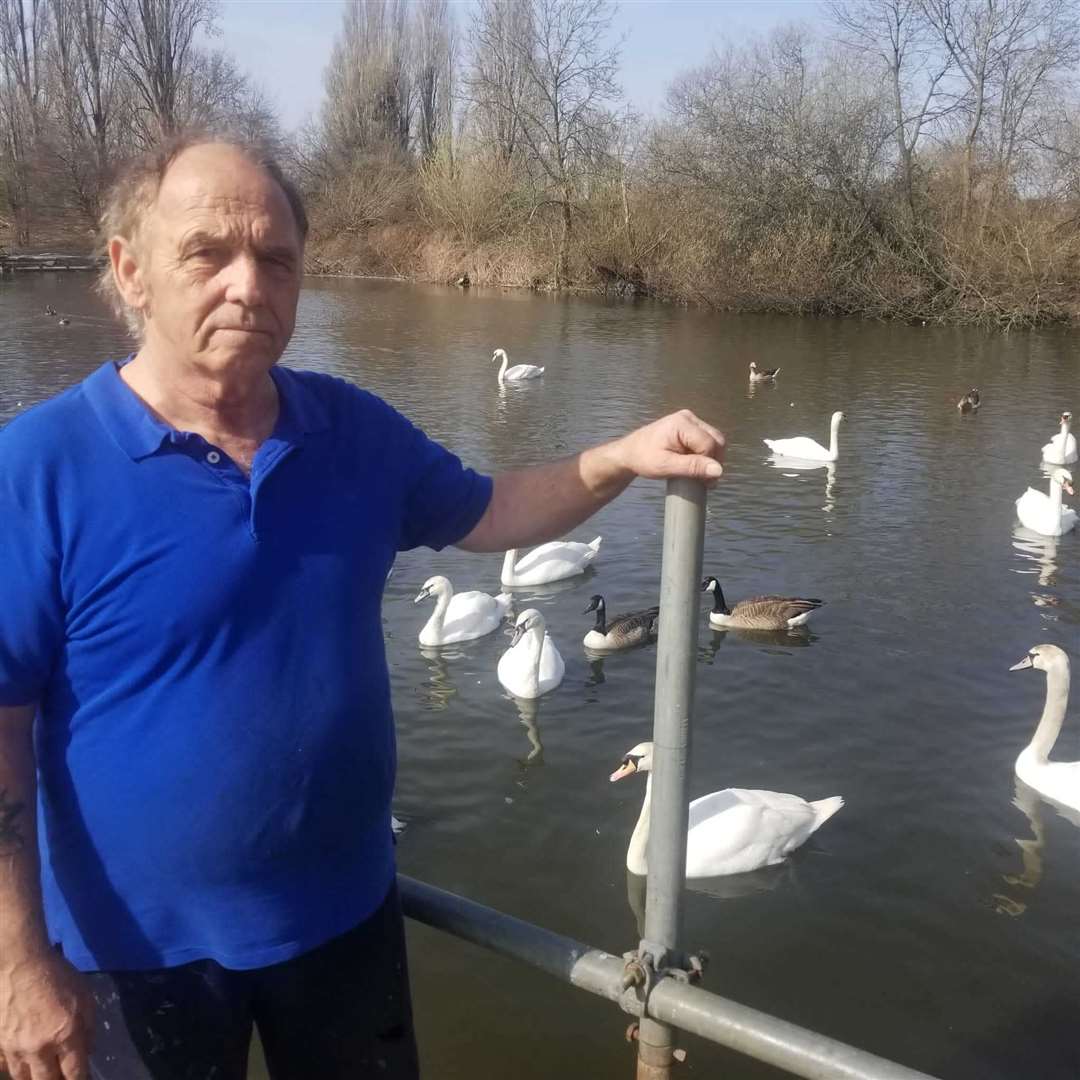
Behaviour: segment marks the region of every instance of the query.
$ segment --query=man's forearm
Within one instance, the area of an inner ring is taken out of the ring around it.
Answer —
[[[623,491],[634,478],[634,472],[622,462],[618,440],[585,451],[573,457],[548,464],[497,474],[490,508],[479,524],[459,546],[473,552],[492,552],[536,544],[559,537],[582,522]]]
[[[36,828],[36,781],[32,735],[34,707],[0,707],[0,910],[5,914],[0,920],[0,964],[11,962],[49,948],[43,913]]]

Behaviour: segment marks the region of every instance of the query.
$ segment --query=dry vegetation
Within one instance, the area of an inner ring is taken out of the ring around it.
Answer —
[[[466,25],[454,25],[446,0],[370,0],[348,7],[328,71],[322,113],[286,150],[311,202],[313,225],[308,267],[315,272],[368,274],[542,289],[604,290],[729,308],[834,313],[1011,327],[1080,319],[1080,0],[832,0],[825,27],[784,27],[762,40],[716,51],[674,81],[661,118],[647,123],[620,108],[616,10],[602,0],[478,0]],[[187,119],[201,100],[244,107],[204,106],[201,121],[266,134],[274,119],[224,57],[187,56],[188,70],[160,79],[160,59],[134,47],[137,17],[153,0],[0,0],[0,52],[4,54],[0,211],[13,224],[11,241],[38,242],[46,223],[87,238],[100,185],[127,142],[137,145]],[[119,47],[109,76],[111,121],[98,131],[86,78],[74,89],[59,56],[64,12],[98,12]],[[37,98],[22,91],[15,14],[32,10],[40,26],[41,86]],[[210,0],[187,0],[187,18],[213,22]],[[169,112],[156,86],[176,86]],[[29,174],[53,178],[36,188],[19,180]]]

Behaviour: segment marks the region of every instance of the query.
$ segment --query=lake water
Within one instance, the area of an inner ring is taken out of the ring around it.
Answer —
[[[322,279],[306,289],[287,363],[335,373],[378,392],[477,467],[496,471],[568,454],[678,406],[690,406],[729,435],[726,477],[709,496],[705,564],[732,600],[764,591],[824,597],[808,638],[772,642],[710,632],[702,615],[691,785],[693,796],[731,785],[846,798],[846,807],[783,867],[687,894],[686,944],[711,952],[706,988],[950,1080],[1014,1077],[1073,1080],[1080,1074],[1080,829],[1013,781],[1013,760],[1029,739],[1045,698],[1042,673],[1007,671],[1034,643],[1055,642],[1080,663],[1080,532],[1053,541],[1022,533],[1013,504],[1028,484],[1046,488],[1038,458],[1064,407],[1080,415],[1080,366],[1075,332],[991,336],[959,329],[695,312],[671,307]],[[409,824],[398,848],[403,871],[616,953],[638,941],[623,858],[645,786],[636,779],[607,783],[624,752],[651,733],[655,648],[644,648],[591,663],[579,644],[592,619],[580,613],[594,591],[616,612],[657,602],[664,487],[640,481],[574,535],[605,538],[593,572],[540,595],[522,590],[518,599],[541,608],[568,665],[564,683],[524,718],[494,678],[503,634],[426,657],[415,638],[430,608],[411,603],[425,577],[445,572],[458,587],[498,591],[500,558],[450,551],[403,554],[387,586],[384,615],[399,736],[400,768],[395,810]],[[634,1050],[621,1040],[628,1019],[605,1003],[424,928],[411,927],[411,960],[421,1049],[429,1078],[630,1077]],[[0,423],[126,350],[125,340],[78,275],[8,277],[0,283]],[[800,472],[769,467],[761,438],[809,434],[824,442],[832,410],[845,411],[836,468]],[[687,1075],[755,1078],[781,1075],[692,1039]],[[489,357],[498,345],[515,361],[547,365],[541,383],[501,392]],[[1075,691],[1056,757],[1080,759],[1080,693]],[[783,367],[777,386],[748,391],[747,363]],[[973,384],[984,394],[979,414],[961,418],[954,401]],[[47,302],[72,319],[65,328],[40,314]]]

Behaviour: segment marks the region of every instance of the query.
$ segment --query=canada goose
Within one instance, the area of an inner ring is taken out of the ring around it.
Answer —
[[[830,424],[830,443],[828,449],[810,438],[803,436],[777,440],[764,439],[763,441],[775,455],[806,460],[829,461],[836,461],[838,457],[838,427],[844,416],[843,412],[837,411],[832,414]]]
[[[768,791],[729,788],[700,797],[690,802],[686,850],[686,878],[701,878],[742,873],[781,862],[845,804],[840,796],[809,802],[795,795]],[[626,867],[634,874],[647,875],[647,845],[650,825],[652,742],[642,742],[626,753],[620,766],[609,778],[612,783],[636,772],[650,772],[641,811],[627,850]]]
[[[763,369],[759,371],[755,362],[751,361],[749,365],[749,377],[751,382],[757,382],[770,380],[774,380],[781,369],[780,367],[772,369]]]
[[[655,632],[660,608],[655,607],[612,617],[608,621],[604,598],[598,594],[593,596],[583,613],[596,612],[595,627],[584,636],[583,643],[587,648],[598,651],[609,651],[625,648],[649,641]]]
[[[508,356],[504,349],[499,348],[495,350],[492,358],[493,362],[501,358],[501,363],[498,374],[498,381],[502,383],[508,381],[521,381],[541,377],[544,373],[545,367],[526,364],[520,364],[508,367]]]
[[[979,407],[980,403],[980,393],[977,388],[973,388],[959,400],[957,404],[958,409],[963,413],[976,411]]]
[[[742,600],[729,610],[717,578],[709,576],[702,584],[702,590],[713,594],[714,609],[709,613],[709,622],[712,627],[720,629],[773,630],[791,629],[804,625],[815,611],[823,605],[823,601],[815,598],[798,598],[767,595]]]
[[[546,631],[545,619],[537,609],[526,609],[517,618],[510,648],[500,657],[497,667],[497,676],[501,684],[515,697],[526,699],[536,698],[556,688],[564,677],[565,667],[563,659]]]
[[[1059,647],[1052,645],[1039,645],[1032,648],[1022,660],[1009,669],[1013,671],[1035,668],[1046,672],[1047,690],[1043,711],[1031,741],[1015,761],[1015,773],[1018,778],[1044,796],[1073,809],[1080,810],[1080,762],[1049,762],[1048,757],[1054,746],[1065,718],[1069,698],[1070,668],[1068,655]]]
[[[1061,414],[1061,429],[1059,433],[1054,435],[1042,449],[1042,457],[1044,462],[1055,465],[1067,465],[1077,462],[1078,458],[1077,440],[1070,430],[1071,426],[1072,414],[1067,411]]]
[[[443,576],[434,576],[424,583],[414,601],[418,603],[431,596],[436,596],[436,608],[418,636],[420,646],[435,647],[479,638],[495,630],[510,610],[511,596],[504,593],[494,596],[478,591],[455,593],[449,580]]]
[[[1063,491],[1075,496],[1071,472],[1062,468],[1055,468],[1051,474],[1048,494],[1029,487],[1023,495],[1016,500],[1016,512],[1021,523],[1027,528],[1046,536],[1061,536],[1075,528],[1077,518],[1076,511],[1062,505]]]
[[[554,541],[536,547],[523,556],[519,561],[517,557],[518,549],[510,549],[505,553],[501,575],[501,584],[506,587],[542,585],[583,573],[596,557],[603,537],[597,536],[588,544],[570,541]]]

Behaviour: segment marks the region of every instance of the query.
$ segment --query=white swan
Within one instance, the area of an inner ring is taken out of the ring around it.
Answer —
[[[449,580],[443,576],[432,576],[424,584],[413,602],[418,603],[431,596],[437,597],[435,610],[418,635],[419,644],[426,647],[446,645],[478,638],[494,631],[509,612],[512,599],[509,594],[502,593],[494,597],[479,591],[455,593]]]
[[[839,795],[810,803],[795,795],[766,791],[730,788],[703,796],[690,802],[687,841],[686,878],[700,878],[742,873],[781,862],[845,804]],[[646,857],[650,818],[651,780],[650,773],[640,815],[627,851],[626,866],[632,873],[646,875],[648,870]],[[651,769],[652,742],[643,742],[632,748],[624,757],[621,765],[609,778],[614,782],[634,773]]]
[[[588,544],[569,541],[555,541],[538,546],[517,561],[517,549],[510,549],[505,553],[501,574],[501,584],[508,587],[540,585],[564,579],[584,572],[596,557],[603,537],[597,536]]]
[[[830,443],[827,449],[811,438],[803,436],[777,440],[764,439],[763,441],[773,453],[780,456],[828,462],[838,460],[838,448],[837,437],[839,425],[845,416],[842,412],[837,411],[832,414],[830,432]]]
[[[1070,667],[1068,655],[1055,645],[1040,645],[1032,648],[1022,660],[1011,667],[1012,671],[1036,668],[1045,672],[1047,679],[1047,693],[1043,711],[1032,739],[1016,760],[1015,773],[1020,780],[1049,799],[1076,810],[1080,810],[1080,762],[1049,762],[1048,757],[1060,732],[1066,713],[1069,695]]]
[[[1058,468],[1051,472],[1049,494],[1030,488],[1016,501],[1017,516],[1024,526],[1044,536],[1060,536],[1072,530],[1076,526],[1077,515],[1075,511],[1062,505],[1062,495],[1064,490],[1074,496],[1071,472]]]
[[[546,631],[545,619],[537,609],[527,609],[518,616],[510,648],[500,657],[497,667],[497,675],[500,682],[515,697],[526,699],[536,698],[556,688],[563,680],[565,667],[563,659]]]
[[[1061,414],[1061,428],[1059,433],[1055,435],[1042,447],[1042,458],[1044,462],[1054,465],[1067,465],[1077,462],[1078,458],[1077,440],[1070,430],[1071,426],[1072,414],[1066,411]]]
[[[522,364],[515,365],[508,368],[508,357],[506,351],[500,348],[495,350],[492,359],[493,361],[501,359],[501,363],[498,374],[498,380],[501,384],[506,381],[521,381],[540,377],[544,374],[545,368],[541,366]]]

